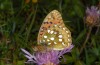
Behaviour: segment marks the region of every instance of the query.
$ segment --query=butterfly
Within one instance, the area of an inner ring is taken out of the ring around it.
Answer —
[[[46,45],[48,49],[49,48],[50,48],[54,50],[62,50],[69,47],[71,45],[72,41],[71,32],[70,31],[65,25],[62,19],[62,17],[60,13],[61,12],[56,11],[58,10],[54,10],[50,12],[45,18],[40,28],[39,33],[37,39],[38,44],[37,49],[40,49],[45,48]],[[42,45],[47,44],[44,46]],[[35,48],[36,50],[36,47]]]

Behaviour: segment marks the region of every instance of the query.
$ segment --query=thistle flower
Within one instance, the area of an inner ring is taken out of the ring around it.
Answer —
[[[87,25],[93,26],[98,24],[99,23],[99,19],[100,15],[98,8],[94,6],[90,6],[92,7],[90,8],[87,7],[86,12],[86,21]]]
[[[63,50],[51,50],[44,52],[36,52],[32,54],[34,55],[31,54],[27,51],[23,49],[20,49],[25,53],[25,57],[29,59],[28,60],[27,63],[28,63],[32,62],[37,64],[40,65],[55,65],[59,64],[60,60],[58,59],[62,56],[64,56],[62,55],[68,52],[70,52],[73,47],[73,45],[70,46],[70,47]]]

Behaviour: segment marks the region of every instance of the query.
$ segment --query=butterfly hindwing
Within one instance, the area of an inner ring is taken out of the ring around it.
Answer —
[[[43,43],[49,45],[47,46],[55,50],[61,50],[70,46],[72,42],[71,35],[71,33],[67,27],[65,27],[65,26],[62,19],[61,14],[56,10],[54,10],[48,14],[44,20],[41,27],[39,31],[38,38],[38,44],[42,44]]]

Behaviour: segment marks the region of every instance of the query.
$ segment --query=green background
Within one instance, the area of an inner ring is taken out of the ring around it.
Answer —
[[[81,54],[80,55],[80,50],[83,46],[83,44],[87,36],[88,30],[89,32],[89,27],[85,24],[85,20],[86,14],[85,12],[87,7],[96,6],[98,6],[99,2],[99,0],[29,0],[29,3],[28,0],[0,0],[0,65],[26,65],[23,63],[27,60],[20,49],[23,48],[27,50],[32,53],[32,46],[36,44],[37,42],[37,37],[39,29],[46,15],[51,11],[55,9],[59,11],[61,14],[65,24],[70,30],[72,34],[73,43],[74,47],[71,52],[64,55],[66,60],[64,63],[63,59],[61,60],[60,65],[100,65],[100,32],[99,27],[96,27],[96,26],[92,28],[89,38]]]

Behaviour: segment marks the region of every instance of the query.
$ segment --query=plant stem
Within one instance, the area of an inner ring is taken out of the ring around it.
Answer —
[[[36,15],[38,5],[37,3],[36,9],[34,15],[32,19],[32,21],[27,32],[26,40],[26,44],[28,41],[29,35],[31,31],[32,27],[32,26],[34,23]]]
[[[99,31],[99,26],[98,26],[96,31],[95,34],[96,36]]]
[[[89,32],[88,30],[87,36],[80,50],[80,54],[81,54],[85,46],[88,41],[92,30],[92,26],[90,27],[89,28]]]

